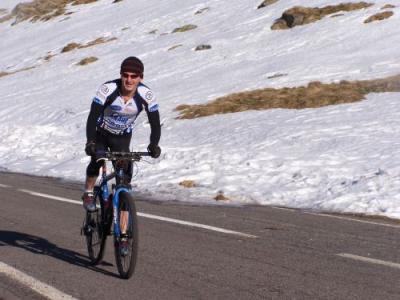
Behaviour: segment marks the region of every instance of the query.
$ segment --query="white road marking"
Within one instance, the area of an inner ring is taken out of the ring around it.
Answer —
[[[223,233],[236,235],[249,238],[257,238],[257,236],[244,233],[207,225],[196,223],[175,219],[160,216],[138,212],[137,214],[142,217],[152,219],[184,225],[194,227],[205,229],[209,230]],[[50,199],[58,201],[70,203],[79,205],[83,205],[81,201],[74,200],[62,197],[55,196],[36,192],[24,189],[18,189],[18,191],[30,194],[31,195]]]
[[[250,238],[257,238],[257,236],[252,235],[239,232],[225,229],[202,224],[196,223],[180,220],[164,217],[153,215],[148,214],[144,213],[139,213],[138,211],[138,215],[147,218],[159,220],[163,221],[168,222],[194,227],[206,229],[210,230],[224,233],[237,235]]]
[[[383,226],[395,228],[400,228],[400,225],[396,225],[392,224],[383,223],[368,221],[361,220],[348,217],[339,216],[326,214],[313,213],[307,212],[303,212],[304,214],[308,214],[318,216],[333,218],[356,222],[369,224]]]
[[[339,253],[338,256],[352,259],[365,262],[381,265],[387,266],[395,268],[400,269],[400,264],[388,261],[381,260],[365,257],[351,254],[343,253]]]
[[[0,261],[0,273],[4,274],[13,280],[14,280],[33,290],[43,296],[49,299],[60,300],[58,299],[69,300],[78,300],[71,296],[60,291],[55,288],[40,281]]]
[[[0,183],[0,187],[3,188],[9,188],[12,186],[1,184]]]

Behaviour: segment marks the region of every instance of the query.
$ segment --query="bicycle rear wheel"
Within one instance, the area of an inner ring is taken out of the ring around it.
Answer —
[[[105,244],[107,236],[106,229],[104,225],[104,218],[105,214],[104,203],[101,197],[101,191],[99,187],[95,187],[94,192],[94,196],[95,202],[97,209],[93,212],[86,212],[86,216],[83,229],[86,240],[87,248],[89,256],[91,263],[95,265],[99,263],[102,259],[104,255]]]
[[[118,211],[119,215],[122,209],[128,213],[127,231],[125,236],[127,239],[127,249],[126,253],[122,253],[121,244],[121,237],[114,236],[114,249],[117,267],[119,273],[121,278],[128,279],[132,276],[136,265],[137,260],[138,246],[138,227],[137,214],[135,205],[134,200],[131,194],[127,192],[120,192],[120,203]]]

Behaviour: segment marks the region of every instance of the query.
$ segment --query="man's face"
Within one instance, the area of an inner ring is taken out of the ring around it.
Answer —
[[[131,92],[135,91],[138,85],[141,81],[142,79],[140,76],[140,74],[128,72],[122,72],[121,75],[122,86],[123,90],[127,92]]]

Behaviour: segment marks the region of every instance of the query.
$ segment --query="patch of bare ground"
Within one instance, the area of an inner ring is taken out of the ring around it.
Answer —
[[[91,56],[93,57],[88,57],[83,59],[79,62],[76,64],[82,66],[87,65],[94,62],[98,60],[98,59],[99,58],[95,57]]]
[[[316,7],[310,7],[296,6],[287,10],[283,12],[281,18],[277,19],[271,27],[272,30],[288,29],[296,26],[303,25],[315,22],[323,18],[328,15],[334,14],[343,11],[352,11],[361,9],[369,7],[373,5],[373,3],[361,2],[356,3],[343,3],[336,5],[331,5],[320,8]]]
[[[219,114],[239,112],[250,110],[262,110],[278,108],[289,109],[299,109],[323,107],[324,106],[355,102],[363,100],[365,96],[370,93],[395,92],[400,92],[400,75],[397,75],[382,79],[359,81],[342,81],[338,83],[331,83],[311,82],[306,86],[276,89],[270,88],[232,94],[227,96],[221,97],[211,102],[205,104],[189,105],[178,105],[175,110],[181,112],[177,119],[189,119]]]
[[[35,0],[33,1],[20,3],[14,7],[10,14],[0,19],[0,22],[3,22],[12,18],[16,18],[14,24],[27,20],[31,20],[32,22],[39,21],[46,21],[58,16],[62,15],[66,13],[66,9],[65,8],[67,4],[78,5],[92,3],[98,0]]]
[[[367,18],[364,22],[365,23],[370,23],[375,21],[379,21],[390,18],[394,13],[391,11],[387,11],[379,13],[378,13],[371,16]]]
[[[79,49],[91,47],[96,45],[105,43],[113,41],[117,39],[115,37],[107,39],[100,37],[102,38],[98,38],[85,44],[81,44],[73,42],[66,45],[61,51],[61,53],[63,53],[71,51],[75,49]]]

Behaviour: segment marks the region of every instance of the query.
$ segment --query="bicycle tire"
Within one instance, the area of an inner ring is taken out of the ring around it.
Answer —
[[[107,234],[104,222],[105,211],[104,207],[104,203],[101,197],[101,191],[99,187],[95,187],[94,191],[94,195],[95,203],[97,208],[95,212],[86,212],[86,216],[84,228],[88,253],[90,260],[93,265],[96,265],[100,263],[102,259],[103,259]]]
[[[138,228],[137,213],[135,203],[131,193],[125,192],[120,192],[120,205],[118,209],[119,214],[122,205],[125,205],[126,210],[128,211],[129,217],[127,232],[128,242],[128,255],[122,255],[120,251],[120,237],[114,236],[114,250],[117,267],[119,273],[122,279],[126,279],[130,278],[134,272],[136,266],[138,250]]]

